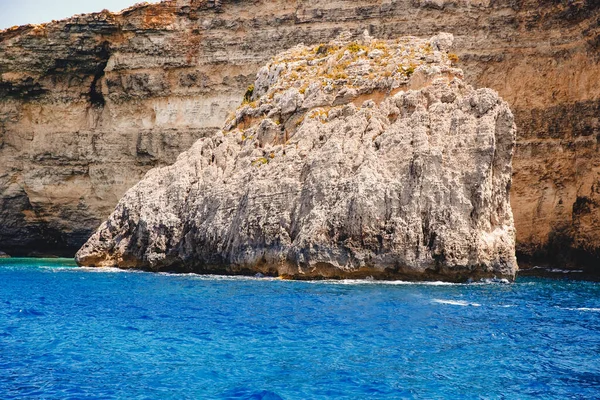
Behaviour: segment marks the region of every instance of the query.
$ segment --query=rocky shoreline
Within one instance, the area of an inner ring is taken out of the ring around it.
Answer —
[[[38,253],[71,256],[111,212],[120,198],[153,167],[170,165],[198,139],[216,134],[230,111],[234,110],[258,70],[273,54],[302,42],[313,47],[331,40],[342,30],[349,30],[357,39],[365,28],[379,38],[392,38],[410,33],[424,38],[443,30],[455,35],[454,53],[471,84],[496,90],[510,104],[518,130],[511,195],[516,231],[516,247],[519,260],[526,264],[564,268],[598,270],[600,249],[596,164],[600,90],[596,80],[600,72],[598,56],[600,5],[591,1],[560,2],[508,1],[491,2],[421,1],[404,0],[380,2],[272,2],[260,3],[225,1],[175,0],[152,4],[139,4],[120,13],[100,12],[39,25],[16,27],[0,32],[0,221],[0,248],[16,257]]]

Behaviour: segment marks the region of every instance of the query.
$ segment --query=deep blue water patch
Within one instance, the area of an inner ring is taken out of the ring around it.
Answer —
[[[600,398],[600,283],[525,278],[514,284],[476,284],[466,285],[338,282],[294,282],[282,280],[174,275],[80,269],[68,260],[11,259],[0,261],[0,398],[89,399],[394,399],[472,399],[583,399]]]

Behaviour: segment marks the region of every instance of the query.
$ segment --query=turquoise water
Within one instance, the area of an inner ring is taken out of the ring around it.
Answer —
[[[81,269],[64,260],[0,260],[0,398],[89,399],[418,399],[600,399],[600,283],[526,278],[514,284],[476,284],[466,285],[335,282],[295,282],[266,279],[173,275]]]

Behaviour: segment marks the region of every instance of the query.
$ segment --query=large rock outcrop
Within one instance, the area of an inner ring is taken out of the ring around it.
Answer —
[[[222,273],[259,273],[297,278],[333,278],[356,277],[463,280],[486,277],[514,278],[516,268],[513,219],[509,201],[512,157],[516,136],[513,114],[493,89],[474,89],[462,82],[462,71],[452,67],[445,50],[453,42],[450,34],[440,34],[427,41],[408,37],[392,41],[377,41],[366,35],[361,42],[346,42],[352,35],[343,33],[338,41],[315,47],[300,46],[281,54],[259,72],[255,83],[246,94],[246,101],[228,121],[224,131],[211,138],[200,139],[171,166],[151,170],[141,182],[127,192],[110,217],[76,255],[79,265]]]
[[[374,37],[391,38],[409,34],[425,37],[443,31],[455,34],[454,50],[469,82],[496,90],[511,105],[518,128],[511,199],[514,210],[519,260],[563,264],[570,261],[596,268],[600,263],[599,197],[598,192],[600,84],[600,2],[593,0],[481,0],[436,0],[232,1],[177,0],[137,6],[115,15],[107,12],[80,16],[43,25],[21,27],[0,32],[0,248],[16,256],[34,251],[72,254],[112,211],[118,199],[152,167],[170,164],[198,138],[215,133],[228,113],[234,110],[261,65],[278,52],[301,43],[316,45],[332,40],[344,29],[358,37],[367,28]]]

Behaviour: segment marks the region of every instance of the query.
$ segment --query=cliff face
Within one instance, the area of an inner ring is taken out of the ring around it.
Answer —
[[[235,82],[228,86],[227,79],[237,77],[241,72],[235,66],[220,68],[215,65],[211,52],[205,55],[198,47],[202,36],[189,14],[181,14],[175,4],[136,7],[117,16],[107,13],[86,15],[47,25],[23,27],[2,32],[0,39],[0,248],[12,254],[35,252],[72,255],[112,210],[123,193],[140,179],[149,168],[172,163],[177,155],[201,137],[213,133],[226,117],[228,111],[240,104]]]
[[[516,137],[513,114],[492,89],[475,90],[461,82],[462,71],[454,68],[444,51],[452,42],[452,35],[441,34],[428,41],[409,37],[387,42],[365,37],[359,42],[348,42],[349,32],[330,44],[313,47],[299,46],[279,55],[261,71],[244,104],[227,123],[226,130],[210,138],[201,139],[172,166],[151,170],[119,203],[115,211],[76,255],[79,265],[222,273],[259,273],[297,278],[329,278],[366,277],[463,281],[485,277],[514,278],[516,268],[513,220],[509,202],[512,157]]]
[[[235,108],[261,65],[275,53],[300,43],[314,45],[332,40],[343,29],[358,35],[367,28],[374,37],[389,38],[405,35],[430,36],[442,30],[455,35],[454,50],[469,82],[497,90],[514,111],[519,132],[511,193],[517,231],[517,245],[525,261],[532,257],[556,259],[552,251],[594,261],[600,238],[595,226],[598,179],[597,137],[599,133],[600,85],[596,84],[600,71],[600,5],[595,1],[462,0],[270,1],[203,1],[183,0],[135,7],[117,15],[106,13],[82,16],[41,26],[28,26],[0,33],[0,249],[15,253],[36,250],[73,251],[110,212],[119,197],[151,167],[169,164],[198,138],[214,133],[230,111]]]

